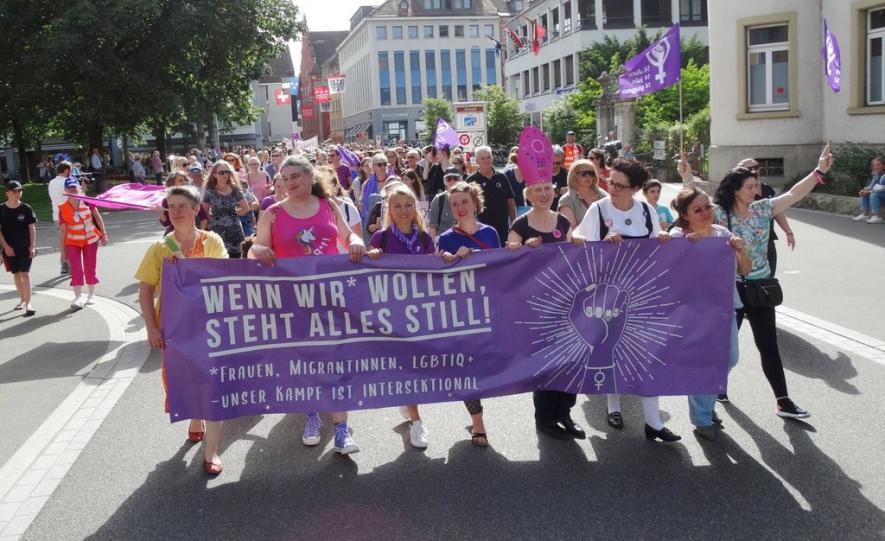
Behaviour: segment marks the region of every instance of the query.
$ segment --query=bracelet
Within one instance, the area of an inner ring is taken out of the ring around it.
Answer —
[[[817,179],[817,183],[820,185],[825,185],[824,178],[825,173],[821,172],[818,168],[814,168],[812,175],[813,173]]]

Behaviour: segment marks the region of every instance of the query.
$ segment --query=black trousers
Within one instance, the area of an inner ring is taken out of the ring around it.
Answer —
[[[775,276],[777,265],[777,254],[775,242],[772,238],[768,245],[767,257],[769,264],[771,272],[771,277]]]
[[[555,422],[562,419],[570,417],[570,410],[576,403],[576,394],[558,391],[535,391],[533,394],[533,399],[535,410],[535,419],[536,423],[540,423]]]
[[[774,307],[744,307],[736,311],[738,328],[740,327],[744,318],[749,321],[756,346],[760,354],[763,372],[769,383],[776,398],[788,397],[786,380],[778,345],[776,329],[775,312]]]

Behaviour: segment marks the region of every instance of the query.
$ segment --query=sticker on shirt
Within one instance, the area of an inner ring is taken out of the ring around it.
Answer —
[[[327,238],[317,239],[312,226],[300,230],[296,236],[298,241],[304,249],[305,255],[323,255],[325,249],[329,246],[330,242]]]

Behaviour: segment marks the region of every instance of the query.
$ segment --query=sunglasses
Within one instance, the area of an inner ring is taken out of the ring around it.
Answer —
[[[584,171],[580,171],[576,172],[576,175],[583,177],[589,177],[594,178],[597,176],[595,172],[588,170],[582,170]]]
[[[631,186],[629,185],[624,185],[616,183],[610,182],[609,181],[608,186],[614,190],[617,191],[627,190],[631,188]]]
[[[218,170],[214,172],[217,175],[229,175],[231,171],[227,170]]]
[[[553,164],[555,166],[561,166],[563,162],[562,161],[556,162],[558,161],[554,161]]]

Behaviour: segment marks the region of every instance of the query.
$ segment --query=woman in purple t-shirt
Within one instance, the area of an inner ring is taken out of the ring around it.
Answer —
[[[366,255],[373,259],[379,259],[383,253],[411,255],[435,255],[435,246],[432,238],[426,231],[422,217],[417,211],[417,199],[414,193],[404,184],[399,183],[388,188],[388,205],[384,228],[375,232],[371,238]],[[418,405],[409,405],[401,409],[402,415],[410,421],[410,442],[413,447],[421,449],[426,448],[428,444],[427,437],[428,431],[423,425],[418,409]]]

